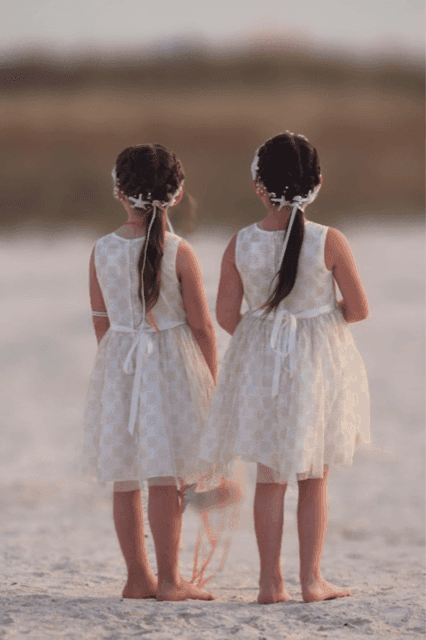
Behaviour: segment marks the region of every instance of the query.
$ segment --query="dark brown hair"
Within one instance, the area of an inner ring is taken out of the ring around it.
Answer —
[[[176,155],[161,144],[147,144],[128,147],[121,152],[116,161],[116,183],[120,191],[127,197],[138,198],[140,194],[143,200],[160,201],[164,208],[171,200],[173,196],[178,190],[184,179],[183,167]],[[148,244],[145,238],[138,261],[139,287],[139,296],[142,302],[142,286],[147,311],[155,305],[159,297],[161,280],[161,263],[164,253],[164,233],[163,218],[157,205],[157,213],[153,222],[154,207],[144,208],[137,207],[133,210],[140,214],[148,213],[146,221],[146,234],[152,221]],[[145,252],[146,256],[142,284],[141,275]]]
[[[257,181],[264,186],[267,192],[274,197],[280,198],[284,196],[286,201],[291,202],[294,197],[298,195],[304,197],[320,183],[320,166],[317,152],[304,136],[291,133],[287,131],[266,141],[258,151],[258,166],[256,176]],[[298,207],[290,234],[284,258],[276,275],[277,281],[274,291],[270,295],[266,304],[266,313],[270,312],[276,308],[285,297],[289,295],[295,284],[299,259],[304,236],[303,211]]]

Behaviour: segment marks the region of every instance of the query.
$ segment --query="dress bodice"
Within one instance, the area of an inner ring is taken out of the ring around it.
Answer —
[[[279,267],[278,261],[285,235],[285,231],[267,231],[260,228],[256,223],[242,229],[238,233],[236,245],[236,265],[242,279],[244,288],[244,296],[251,311],[259,308],[265,303],[272,291],[271,284]],[[328,270],[324,261],[324,247],[328,227],[306,220],[304,238],[300,254],[297,274],[294,287],[288,296],[280,303],[279,308],[285,308],[295,314],[326,305],[335,303],[335,287],[332,271]]]
[[[95,246],[95,263],[98,280],[100,285],[111,325],[118,325],[135,329],[141,324],[143,311],[141,302],[138,295],[138,288],[139,278],[137,266],[139,257],[144,241],[144,237],[131,239],[123,238],[114,233],[99,238]],[[161,285],[159,298],[156,304],[152,309],[152,316],[159,331],[169,326],[186,320],[186,316],[183,306],[180,284],[176,275],[176,258],[178,246],[181,238],[166,231],[164,253],[161,265]],[[150,319],[146,317],[147,323],[150,324]]]

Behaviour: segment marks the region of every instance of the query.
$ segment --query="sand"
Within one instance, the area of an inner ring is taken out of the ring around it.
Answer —
[[[2,301],[0,361],[1,365],[0,540],[2,558],[0,614],[0,639],[111,639],[140,637],[152,639],[301,639],[416,638],[424,638],[424,432],[423,229],[378,227],[344,228],[353,247],[370,300],[371,317],[352,328],[367,369],[371,394],[372,433],[376,449],[373,454],[358,453],[351,468],[331,471],[329,526],[323,561],[324,577],[352,589],[352,598],[309,604],[302,603],[298,578],[298,551],[295,515],[297,488],[290,486],[287,493],[282,560],[291,602],[269,606],[257,605],[258,560],[251,515],[255,470],[249,465],[242,467],[246,495],[226,568],[209,586],[218,598],[213,602],[162,603],[121,599],[125,570],[113,527],[111,511],[111,486],[84,481],[77,473],[85,391],[96,348],[88,307],[87,264],[93,239],[82,236],[1,240]],[[191,239],[201,259],[211,310],[214,306],[221,256],[229,235],[211,230],[198,231]],[[187,509],[184,519],[184,543],[180,553],[183,574],[190,576],[198,523],[198,516]],[[222,358],[229,338],[218,328],[219,354]],[[147,544],[154,567],[152,536],[147,529]]]

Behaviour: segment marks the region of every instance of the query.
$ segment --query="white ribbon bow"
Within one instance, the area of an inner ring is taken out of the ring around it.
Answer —
[[[271,396],[273,398],[278,395],[278,391],[282,359],[289,356],[289,366],[288,370],[291,377],[294,373],[296,368],[296,355],[295,350],[297,342],[297,319],[306,319],[316,317],[334,311],[336,307],[335,302],[295,314],[293,314],[286,309],[281,309],[276,312],[270,340],[271,347],[275,353],[275,363]]]
[[[129,351],[123,366],[123,370],[128,374],[132,373],[133,368],[132,363],[132,355],[137,348],[136,357],[136,363],[135,372],[131,402],[128,429],[129,433],[133,435],[139,403],[139,397],[141,386],[143,371],[143,357],[145,353],[152,353],[153,349],[153,344],[145,328],[142,326],[138,332]],[[146,323],[142,322],[142,325]]]
[[[282,308],[275,312],[274,321],[271,334],[270,345],[275,354],[275,361],[271,393],[272,398],[276,397],[278,393],[282,361],[285,358],[289,357],[289,365],[288,370],[291,377],[296,369],[296,353],[295,351],[297,343],[297,319],[303,319],[312,318],[333,311],[336,307],[335,303],[330,303],[325,305],[295,314],[291,313],[288,309]],[[265,309],[261,308],[251,313],[258,318],[264,318]]]
[[[278,395],[278,390],[281,366],[282,359],[289,356],[289,369],[290,375],[293,375],[296,366],[295,359],[296,336],[297,326],[297,317],[286,309],[281,309],[276,312],[270,340],[271,349],[275,352],[275,363],[272,387],[272,398]]]
[[[127,374],[131,374],[135,372],[132,392],[128,430],[131,435],[133,435],[135,426],[139,402],[139,397],[143,373],[143,366],[144,356],[147,352],[149,354],[153,352],[153,344],[149,334],[156,331],[143,321],[136,330],[129,327],[118,325],[112,325],[111,329],[115,331],[130,333],[136,333],[135,337],[123,365],[123,371]],[[136,365],[134,369],[133,365],[133,355],[136,350]]]

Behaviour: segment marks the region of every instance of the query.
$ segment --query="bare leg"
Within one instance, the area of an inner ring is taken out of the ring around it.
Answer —
[[[328,495],[328,468],[325,468],[323,478],[317,478],[299,481],[299,495],[297,515],[298,522],[300,564],[300,578],[302,590],[302,595],[304,602],[311,602],[349,596],[350,591],[327,582],[322,576],[320,568],[327,527]]]
[[[258,602],[262,604],[272,604],[289,600],[290,596],[284,589],[284,585],[280,561],[283,527],[284,497],[287,485],[276,483],[261,483],[257,482],[254,503],[254,521],[260,559],[260,572]]]
[[[182,521],[182,511],[176,486],[154,486],[149,487],[148,517],[155,544],[158,572],[158,579],[157,600],[170,600],[175,601],[189,599],[214,600],[213,595],[190,584],[181,577],[178,566],[179,554],[179,549]]]
[[[157,581],[150,566],[145,543],[143,513],[140,489],[129,491],[114,491],[113,510],[114,522],[119,542],[128,569],[128,579],[123,591],[123,598],[147,598],[156,596]]]

